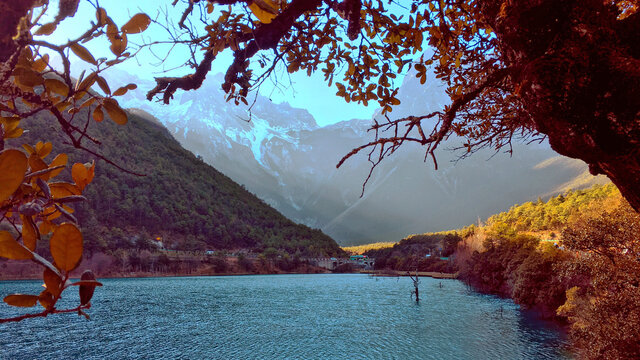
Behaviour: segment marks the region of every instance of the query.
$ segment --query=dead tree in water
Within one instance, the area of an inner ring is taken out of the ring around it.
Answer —
[[[416,270],[415,276],[416,277],[412,276],[408,271],[407,274],[411,279],[413,282],[415,290],[411,293],[412,295],[415,294],[415,297],[416,303],[419,303],[419,282],[418,271]]]

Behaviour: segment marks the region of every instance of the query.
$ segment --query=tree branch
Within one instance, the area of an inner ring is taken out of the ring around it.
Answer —
[[[438,167],[434,152],[442,141],[450,134],[454,120],[458,112],[474,100],[486,89],[499,83],[507,77],[513,69],[509,68],[502,68],[494,71],[482,82],[476,85],[469,91],[454,100],[451,105],[442,112],[436,112],[421,116],[409,116],[382,124],[376,123],[369,128],[377,133],[374,140],[366,144],[353,149],[340,160],[336,166],[337,169],[348,159],[366,148],[373,148],[368,157],[372,165],[363,185],[363,196],[365,187],[375,167],[387,156],[393,153],[406,141],[415,142],[427,147],[426,154],[432,156],[436,171]],[[424,135],[421,124],[422,120],[433,118],[439,115],[439,120],[428,138]],[[392,128],[394,129],[394,136],[388,137],[379,137],[380,131],[386,131]],[[401,123],[408,127],[402,136],[397,134]],[[409,134],[413,128],[417,128],[420,137],[413,137]],[[374,151],[379,146],[380,150],[375,161],[372,157]]]
[[[225,77],[225,81],[222,87],[226,92],[230,92],[232,84],[237,84],[241,86],[241,95],[246,94],[249,88],[249,82],[244,75],[248,65],[246,61],[254,56],[258,51],[266,49],[274,49],[286,33],[291,30],[297,18],[307,12],[317,9],[322,4],[322,0],[294,0],[269,23],[259,24],[253,32],[237,35],[237,43],[247,43],[244,48],[235,51],[233,64],[228,68]],[[207,74],[211,69],[211,64],[214,59],[213,50],[209,49],[205,53],[204,57],[197,67],[195,73],[181,77],[162,77],[156,78],[156,86],[146,94],[149,101],[158,94],[164,93],[162,97],[164,103],[168,104],[178,89],[191,90],[199,88],[202,84]],[[246,1],[215,1],[222,4],[233,4]],[[231,45],[225,45],[226,50]]]
[[[60,310],[54,309],[45,309],[44,311],[37,313],[26,314],[19,316],[11,318],[0,318],[0,323],[14,322],[18,322],[26,319],[38,317],[45,317],[51,314],[56,314],[76,312],[83,314],[82,310],[91,308],[91,303],[89,303],[85,305],[80,305],[76,308]]]

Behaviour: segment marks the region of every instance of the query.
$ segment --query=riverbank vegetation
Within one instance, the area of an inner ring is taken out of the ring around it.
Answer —
[[[291,256],[285,252],[270,248],[262,253],[249,253],[245,251],[233,252],[219,251],[215,252],[187,251],[175,251],[152,249],[148,248],[143,250],[120,250],[108,253],[98,252],[89,257],[83,259],[78,268],[91,268],[98,278],[110,277],[178,276],[211,275],[252,274],[309,273],[317,273],[326,272],[328,270],[311,265],[307,259],[296,255]],[[0,280],[25,279],[36,279],[42,275],[28,261],[20,262],[14,261],[10,263],[6,260],[0,258]],[[79,272],[74,272],[72,276],[79,276]]]
[[[455,252],[457,245],[463,239],[458,231],[412,235],[390,246],[368,248],[366,245],[358,247],[366,250],[362,253],[375,260],[375,270],[381,270],[436,272],[452,273],[456,271],[457,267],[450,256]]]
[[[510,210],[490,217],[485,224],[472,225],[461,230],[432,234],[412,235],[389,247],[366,250],[365,254],[376,259],[376,269],[458,272],[460,278],[476,290],[510,298],[524,308],[535,310],[543,317],[564,324],[568,329],[576,354],[585,359],[640,359],[640,225],[640,217],[622,197],[612,184],[582,190],[571,191],[550,198],[547,202],[540,200],[513,206]]]

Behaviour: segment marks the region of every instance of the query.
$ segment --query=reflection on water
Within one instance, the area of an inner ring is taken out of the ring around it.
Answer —
[[[0,324],[0,359],[44,358],[55,359],[149,358],[288,359],[562,359],[569,357],[563,349],[564,339],[558,330],[532,319],[510,301],[469,291],[460,281],[423,278],[420,284],[421,303],[417,306],[411,299],[412,282],[407,278],[373,278],[363,275],[292,275],[127,279],[106,279],[94,295],[91,322],[74,315],[57,315],[44,319],[32,319],[18,323]],[[16,292],[36,293],[40,283],[31,281],[0,282],[0,295]],[[0,317],[14,316],[21,312],[2,306]],[[68,304],[77,303],[77,294],[68,294]]]

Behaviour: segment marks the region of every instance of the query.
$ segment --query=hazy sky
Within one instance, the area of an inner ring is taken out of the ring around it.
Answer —
[[[320,71],[310,77],[306,77],[306,72],[300,72],[281,78],[281,86],[276,88],[267,80],[259,92],[277,103],[286,101],[295,107],[307,109],[321,126],[355,118],[369,119],[378,106],[375,102],[366,107],[356,103],[347,103],[341,98],[335,97],[336,87],[329,88]],[[184,4],[178,4],[177,8],[170,7],[172,1],[142,0],[101,0],[100,6],[106,8],[108,15],[121,27],[132,15],[143,11],[153,18],[163,9],[168,10],[171,17],[176,21],[184,8]],[[186,60],[186,51],[177,49],[167,62],[162,63],[154,55],[147,51],[140,52],[136,59],[118,65],[119,68],[143,78],[150,79],[155,76],[167,76],[162,72],[180,65]],[[78,12],[74,18],[65,20],[53,34],[54,42],[62,43],[88,29],[90,21],[95,21],[95,9],[85,0],[81,0]],[[129,43],[140,43],[142,38],[149,40],[167,39],[166,31],[158,26],[152,24],[142,35],[129,35]],[[110,59],[114,57],[108,49],[108,41],[101,39],[96,39],[84,45],[98,58],[104,56]],[[212,73],[225,72],[231,61],[231,55],[227,52],[214,61]],[[183,75],[193,71],[184,67],[170,73],[170,77]],[[156,55],[161,56],[165,53],[167,48],[160,45],[153,48]],[[50,12],[52,16],[57,13],[58,1],[51,1]],[[160,18],[164,17],[161,13]]]

